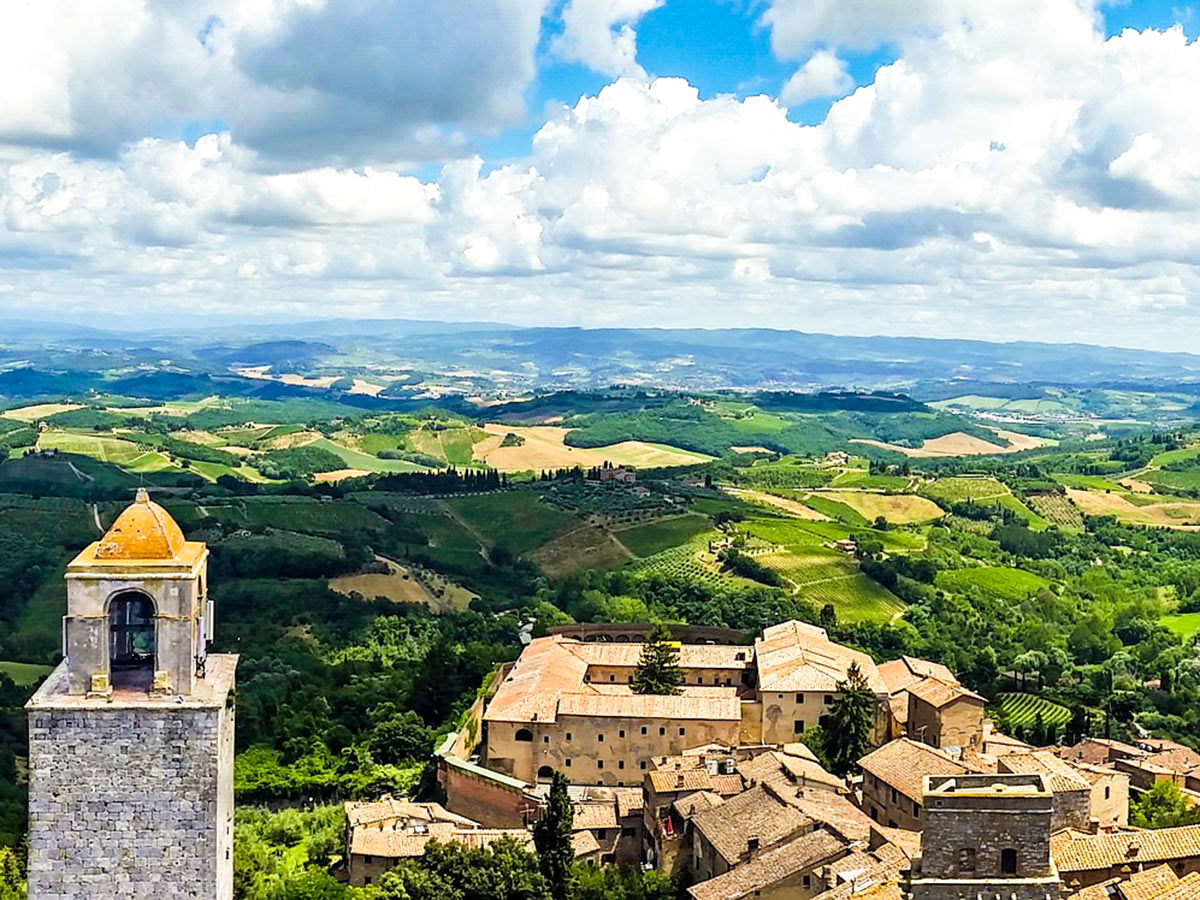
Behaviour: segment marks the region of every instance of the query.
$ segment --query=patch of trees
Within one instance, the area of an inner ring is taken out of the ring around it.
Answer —
[[[718,558],[727,570],[742,577],[773,587],[780,587],[783,583],[782,579],[778,573],[762,564],[756,559],[734,548],[730,548],[719,552]]]
[[[336,453],[320,447],[307,446],[280,450],[273,450],[252,458],[253,465],[267,477],[282,479],[304,478],[317,473],[332,471],[347,467],[344,462]]]

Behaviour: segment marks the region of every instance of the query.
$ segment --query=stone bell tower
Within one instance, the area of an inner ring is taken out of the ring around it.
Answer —
[[[66,569],[68,608],[63,624],[64,660],[27,704],[30,737],[29,862],[29,900],[114,900],[118,898],[230,900],[232,894],[233,761],[235,655],[207,655],[213,615],[207,596],[207,547],[187,540],[170,515],[142,490],[103,538],[82,551]]]

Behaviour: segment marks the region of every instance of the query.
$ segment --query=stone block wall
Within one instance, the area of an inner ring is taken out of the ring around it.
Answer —
[[[170,900],[174,898],[229,900],[232,896],[232,793],[233,711],[225,706],[162,706],[30,710],[30,852],[28,882],[30,900]]]

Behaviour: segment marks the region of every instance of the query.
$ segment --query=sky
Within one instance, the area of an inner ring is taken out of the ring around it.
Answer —
[[[0,315],[118,326],[214,321],[392,317],[584,326],[771,327],[837,333],[1080,342],[1200,351],[1200,78],[1199,13],[1187,5],[1154,0],[192,0],[6,0],[0,43]]]

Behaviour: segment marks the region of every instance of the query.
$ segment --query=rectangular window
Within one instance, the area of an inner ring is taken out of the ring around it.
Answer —
[[[680,737],[685,736],[685,728],[681,727],[680,726],[678,733]]]
[[[824,704],[827,705],[831,704],[833,701],[832,695],[826,694],[824,697]]]
[[[623,769],[625,768],[625,764],[624,760],[619,760],[618,763],[618,769],[624,770]]]
[[[568,732],[567,732],[565,736],[566,741],[568,741],[568,742],[572,740],[572,733]]]
[[[646,726],[642,726],[641,729],[641,735],[645,736],[646,735],[648,734],[648,730]]]
[[[805,730],[805,721],[798,719],[794,721],[794,734],[803,734]]]
[[[919,817],[921,814],[921,808],[920,804],[915,801],[913,803],[913,815]]]
[[[891,788],[890,793],[891,803],[898,803],[898,794],[896,788]]]
[[[604,735],[601,733],[597,735],[598,741],[599,742],[603,742],[604,740]]]
[[[619,738],[624,738],[625,736],[625,730],[620,728],[619,733]]]
[[[647,764],[645,760],[643,760],[639,762],[639,766],[641,770],[645,770],[647,768]]]
[[[804,694],[798,692],[795,696],[795,704],[804,704]]]
[[[615,682],[615,674],[610,674],[610,682]]]
[[[660,736],[664,736],[665,734],[665,727],[661,727],[660,726],[659,731]]]
[[[802,878],[802,884],[805,889],[809,889],[811,885],[811,875],[805,874]]]
[[[569,768],[572,764],[572,759],[568,758],[564,760],[565,766]]]
[[[599,769],[603,769],[604,765],[604,761],[602,760],[597,760],[597,768]]]

